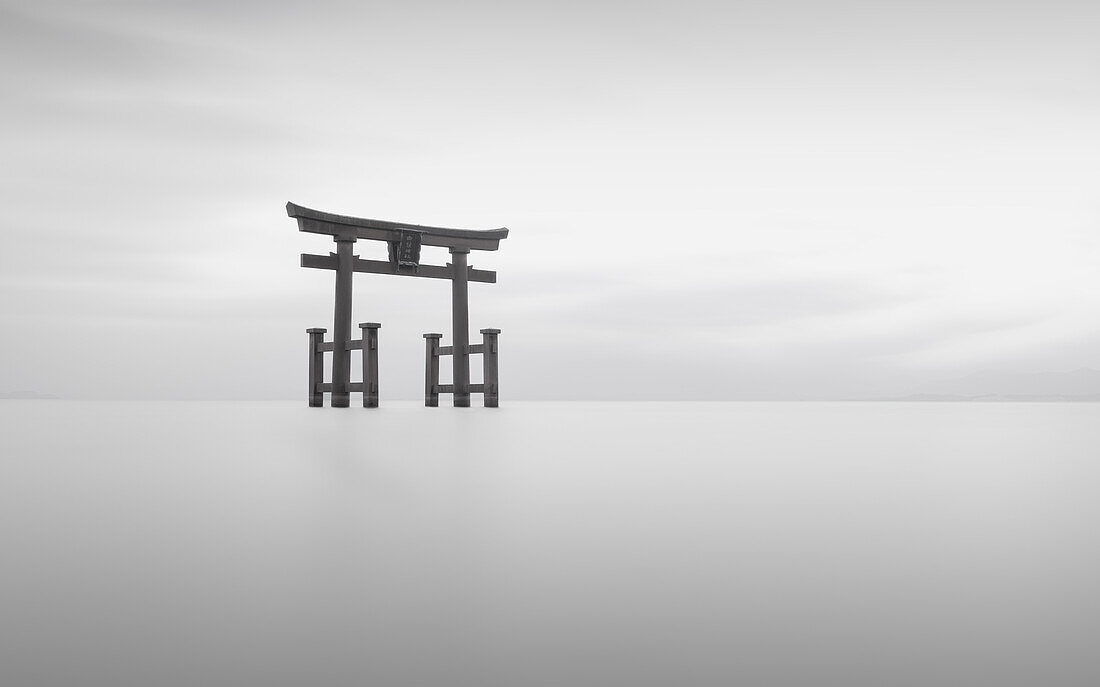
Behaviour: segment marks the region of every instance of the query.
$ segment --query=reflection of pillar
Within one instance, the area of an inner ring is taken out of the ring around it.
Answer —
[[[498,341],[499,329],[488,328],[479,330],[483,336],[483,395],[484,407],[498,407],[499,398],[498,377]]]
[[[323,381],[323,368],[324,354],[321,347],[326,329],[322,328],[311,328],[306,330],[309,335],[309,353],[308,374],[309,382],[308,403],[309,407],[323,407],[323,393],[320,389],[320,385]]]
[[[426,347],[425,390],[425,407],[437,407],[439,397],[437,387],[439,383],[439,351],[442,334],[436,333],[428,333],[424,335]]]
[[[453,406],[458,407],[470,407],[469,342],[468,283],[467,260],[469,249],[461,248],[451,248],[453,267],[452,283],[453,367]]]
[[[378,329],[382,326],[378,323],[369,322],[358,324],[362,331],[362,357],[363,379],[363,407],[378,407],[379,401],[378,356]]]
[[[334,323],[331,407],[349,407],[350,364],[351,318],[352,301],[353,247],[356,237],[336,236],[338,265],[336,273]]]

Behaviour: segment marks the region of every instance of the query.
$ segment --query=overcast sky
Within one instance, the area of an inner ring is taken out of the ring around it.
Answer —
[[[499,253],[473,253],[471,265],[499,271],[497,285],[471,284],[471,329],[501,327],[502,398],[840,398],[914,392],[933,382],[981,370],[1050,371],[1100,365],[1100,4],[1091,1],[715,2],[71,2],[0,2],[0,304],[0,391],[31,390],[74,398],[303,398],[306,390],[306,327],[331,327],[333,274],[298,267],[298,253],[333,250],[326,237],[298,233],[285,202],[356,216],[468,228],[510,227]],[[451,332],[447,282],[357,274],[353,321],[381,321],[382,399],[420,397],[424,331]],[[384,246],[359,243],[359,255],[384,255]],[[424,261],[446,262],[446,252],[425,249]]]

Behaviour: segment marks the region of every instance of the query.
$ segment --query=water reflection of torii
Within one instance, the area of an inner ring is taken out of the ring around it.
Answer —
[[[309,406],[322,406],[324,391],[331,391],[331,407],[349,407],[349,392],[362,391],[364,407],[378,407],[377,342],[378,323],[362,323],[363,340],[351,340],[352,273],[356,272],[447,279],[452,283],[453,346],[439,346],[441,334],[426,334],[426,363],[425,402],[429,407],[438,405],[438,393],[452,393],[454,407],[469,407],[471,393],[484,393],[484,406],[495,407],[498,403],[497,352],[497,329],[482,329],[483,344],[469,345],[468,281],[496,283],[496,272],[469,268],[466,257],[471,250],[498,250],[500,240],[508,237],[508,229],[472,230],[433,227],[336,215],[287,203],[287,215],[296,219],[300,231],[331,235],[336,243],[338,252],[327,255],[301,254],[301,267],[336,270],[333,342],[323,341],[325,329],[309,328]],[[366,260],[353,255],[353,243],[359,239],[386,241],[389,246],[390,261]],[[419,264],[420,245],[447,247],[453,262],[444,266]],[[485,368],[484,384],[470,385],[469,355],[482,352]],[[438,359],[439,355],[453,355],[453,385],[438,384]],[[360,384],[350,382],[350,355],[352,350],[363,350],[364,381]],[[323,354],[332,350],[332,383],[323,384]]]

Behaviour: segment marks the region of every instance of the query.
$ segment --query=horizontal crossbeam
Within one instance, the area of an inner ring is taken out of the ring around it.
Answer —
[[[321,352],[335,352],[335,342],[323,342],[318,345],[317,350]],[[353,340],[348,343],[347,350],[362,350],[363,344],[363,340]]]
[[[354,258],[352,262],[354,272],[445,279],[453,279],[453,266],[421,265],[414,271],[398,271],[394,265],[387,261],[371,260]],[[336,270],[338,266],[338,258],[334,255],[301,254],[301,267],[305,268],[326,269]],[[467,271],[467,280],[473,282],[496,283],[496,272],[487,270],[480,270],[469,267]]]
[[[470,354],[484,354],[484,344],[471,344],[467,346],[467,352]],[[440,346],[437,354],[441,356],[454,354],[454,346]]]
[[[363,392],[363,382],[349,382],[346,386],[348,392],[352,392],[359,393]],[[319,392],[331,393],[333,390],[333,384],[329,383],[321,383],[316,385]],[[377,391],[377,383],[372,382],[372,391]]]
[[[442,384],[440,385],[433,385],[433,393],[454,393],[454,384]],[[484,393],[484,384],[470,384],[468,386],[470,393]]]

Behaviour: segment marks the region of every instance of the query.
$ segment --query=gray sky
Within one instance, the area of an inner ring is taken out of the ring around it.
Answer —
[[[0,391],[27,389],[70,397],[303,398],[307,326],[331,326],[332,273],[299,269],[298,253],[330,251],[331,241],[298,232],[284,210],[285,201],[345,214],[447,226],[512,229],[499,254],[474,253],[471,264],[499,271],[498,285],[471,285],[472,328],[500,327],[503,398],[815,398],[907,393],[931,382],[983,369],[1057,370],[1100,365],[1100,9],[1096,2],[464,2],[0,2],[0,302],[3,306]],[[355,321],[380,320],[383,398],[417,398],[422,384],[423,331],[450,332],[447,282],[356,275]],[[358,245],[359,254],[379,254],[380,245]]]

